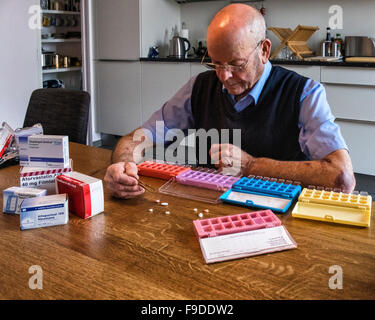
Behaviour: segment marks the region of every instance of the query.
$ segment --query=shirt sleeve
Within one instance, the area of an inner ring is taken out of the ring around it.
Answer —
[[[298,125],[300,129],[299,141],[302,152],[306,155],[309,160],[318,160],[322,159],[332,152],[341,149],[348,149],[340,130],[339,126],[334,122],[335,118],[332,113],[326,97],[326,91],[322,84],[309,78],[305,85],[301,98],[301,107]]]
[[[148,129],[152,134],[154,143],[165,142],[164,138],[167,130],[176,128],[182,130],[186,136],[188,129],[195,127],[191,109],[191,97],[194,84],[197,76],[194,76],[170,99],[158,110],[152,114],[152,115],[142,126],[143,129]],[[164,132],[158,128],[162,127],[159,121],[164,122]]]

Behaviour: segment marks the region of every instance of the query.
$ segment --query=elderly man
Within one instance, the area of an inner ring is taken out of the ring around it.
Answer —
[[[355,181],[352,166],[345,142],[330,110],[323,86],[317,82],[280,67],[272,66],[268,60],[271,49],[271,41],[265,38],[265,21],[258,11],[246,4],[231,4],[219,11],[210,23],[207,32],[207,46],[212,62],[206,65],[215,70],[204,72],[193,78],[156,112],[151,117],[142,127],[155,133],[155,121],[164,121],[167,128],[178,128],[186,131],[190,128],[217,129],[241,129],[241,149],[231,144],[213,144],[209,152],[210,157],[217,162],[217,166],[221,168],[231,164],[222,160],[228,157],[240,159],[241,174],[247,175],[252,174],[301,181],[303,185],[317,185],[334,188],[339,188],[348,192],[354,191]],[[113,153],[112,158],[113,163],[107,170],[105,181],[114,196],[122,198],[132,198],[145,192],[138,184],[137,168],[133,158],[133,152],[140,142],[133,141],[133,132],[120,140]]]

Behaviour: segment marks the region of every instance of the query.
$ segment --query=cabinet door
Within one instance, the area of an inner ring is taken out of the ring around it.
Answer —
[[[142,122],[146,121],[155,111],[162,107],[164,103],[174,95],[190,78],[190,63],[156,62],[142,62]]]
[[[350,85],[323,83],[326,90],[328,102],[335,117],[343,119],[365,121],[370,121],[375,123],[375,109],[374,105],[375,97],[375,86]]]
[[[127,134],[141,125],[140,82],[140,62],[124,62],[98,61],[96,64],[96,74],[98,113],[99,130],[103,133],[118,135],[122,135]]]
[[[209,69],[203,66],[199,63],[198,62],[196,63],[191,63],[191,77],[198,75],[198,74],[209,70]]]
[[[285,68],[286,69],[293,71],[301,75],[312,79],[316,81],[320,81],[320,66],[316,66],[296,65],[280,65],[280,66]]]
[[[139,0],[94,0],[95,6],[94,5],[95,15],[94,30],[96,42],[96,50],[95,59],[126,60],[132,60],[139,59],[140,55],[140,19]]]
[[[356,122],[340,120],[335,120],[339,125],[344,138],[348,146],[354,170],[357,173],[365,174],[370,175],[375,175],[374,159],[375,157],[375,149],[373,146],[373,142],[375,139],[375,124],[370,122]]]

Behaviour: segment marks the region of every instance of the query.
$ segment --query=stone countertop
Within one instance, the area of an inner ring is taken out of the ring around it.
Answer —
[[[275,60],[270,60],[272,64],[285,65],[293,65],[328,66],[351,67],[371,68],[375,68],[375,62],[348,62],[340,61],[336,62],[314,61],[287,60],[277,59],[273,59]],[[182,59],[164,57],[166,58],[151,58],[143,57],[139,59],[141,61],[164,62],[201,62],[201,58],[190,57]]]

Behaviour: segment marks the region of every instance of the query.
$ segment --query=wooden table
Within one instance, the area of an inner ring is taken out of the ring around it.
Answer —
[[[197,218],[192,208],[211,210],[205,217],[247,212],[251,210],[226,204],[214,205],[148,192],[137,199],[127,200],[113,199],[105,188],[105,212],[85,221],[71,214],[67,225],[23,231],[19,230],[19,216],[0,213],[0,298],[5,299],[375,299],[375,227],[373,215],[371,228],[362,228],[297,219],[288,214],[278,215],[298,245],[298,249],[209,265],[205,264],[198,242],[194,233],[192,220]],[[103,179],[110,157],[110,151],[70,143],[70,154],[74,161],[74,170]],[[19,166],[12,166],[0,170],[0,190],[19,184]],[[39,265],[43,271],[43,289],[30,290],[28,268],[33,265]],[[329,274],[329,267],[339,265],[343,272],[343,289],[330,289],[329,280],[334,274]],[[170,216],[163,214],[164,210],[153,202],[156,198],[169,203]],[[143,181],[157,188],[165,181],[143,177]],[[155,208],[153,213],[148,212],[148,208]]]

